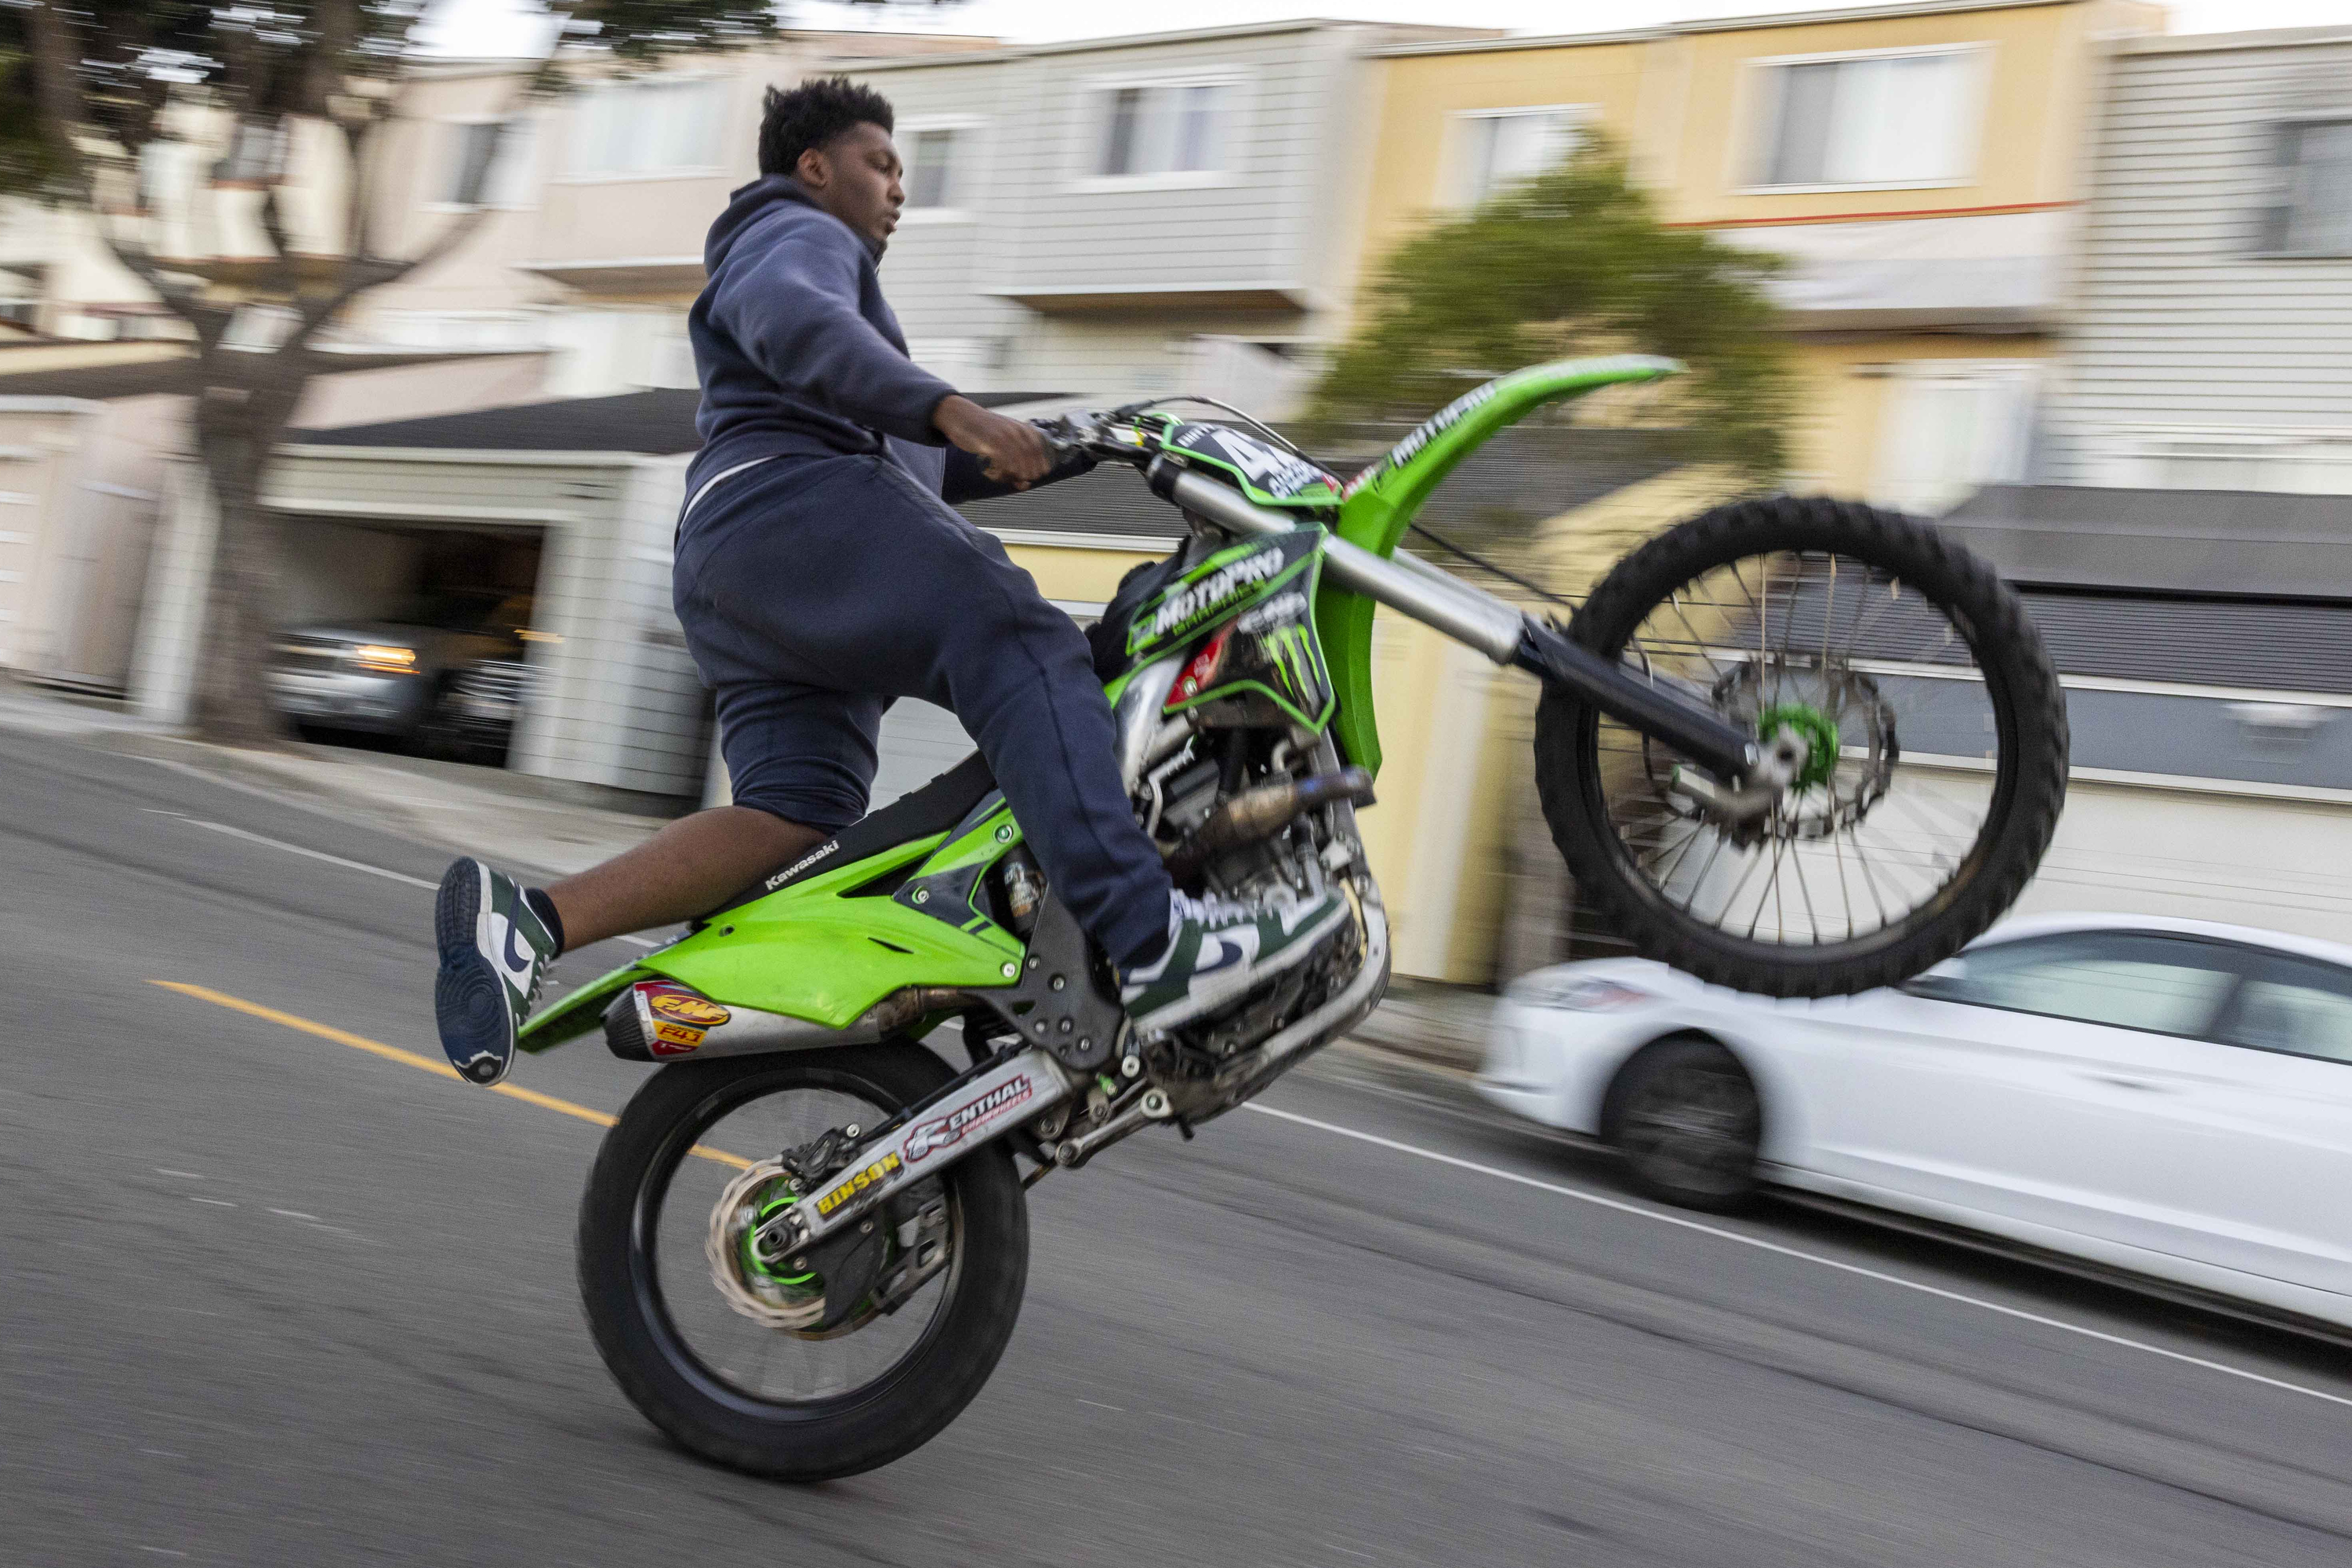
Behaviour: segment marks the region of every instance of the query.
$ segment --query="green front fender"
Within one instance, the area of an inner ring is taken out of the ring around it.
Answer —
[[[1652,381],[1682,372],[1680,362],[1650,356],[1621,355],[1555,362],[1524,369],[1482,384],[1440,410],[1347,484],[1335,531],[1337,536],[1384,558],[1392,556],[1417,511],[1442,480],[1489,437],[1544,404],[1581,395],[1606,386]],[[1381,761],[1371,679],[1372,600],[1326,585],[1318,601],[1317,627],[1339,700],[1334,729],[1348,760],[1377,774]]]

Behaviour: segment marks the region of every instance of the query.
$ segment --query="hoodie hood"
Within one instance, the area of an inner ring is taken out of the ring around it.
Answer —
[[[714,222],[706,239],[705,256],[706,272],[716,272],[744,229],[782,202],[795,205],[835,224],[839,224],[793,175],[770,174],[730,192],[729,205]],[[845,225],[840,225],[877,263],[884,248],[857,236]]]

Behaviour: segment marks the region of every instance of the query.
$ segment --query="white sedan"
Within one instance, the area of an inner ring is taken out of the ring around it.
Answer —
[[[1600,1139],[1622,1152],[1634,1182],[1654,1195],[1696,1207],[1729,1208],[1764,1181],[1891,1209],[2338,1325],[2352,1326],[2352,948],[2243,928],[2137,916],[2067,915],[2013,921],[1904,986],[1822,1001],[1779,1001],[1706,985],[1659,964],[1631,959],[1570,963],[1521,977],[1496,1009],[1479,1093],[1538,1123]]]

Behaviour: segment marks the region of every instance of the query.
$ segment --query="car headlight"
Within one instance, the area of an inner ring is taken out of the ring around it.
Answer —
[[[1610,979],[1580,975],[1548,975],[1538,973],[1515,982],[1506,993],[1511,1000],[1528,1005],[1555,1009],[1591,1012],[1618,1010],[1654,1001],[1654,994]]]
[[[410,672],[415,667],[417,656],[414,649],[392,645],[362,645],[352,647],[348,657],[358,668],[373,672],[401,674]]]

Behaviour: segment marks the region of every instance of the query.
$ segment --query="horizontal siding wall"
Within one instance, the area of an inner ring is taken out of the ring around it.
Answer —
[[[1369,32],[1342,25],[1187,41],[993,55],[964,62],[877,68],[877,61],[841,61],[841,68],[889,98],[906,142],[928,123],[957,123],[965,136],[956,203],[962,219],[903,222],[882,264],[882,285],[919,359],[936,353],[942,374],[971,386],[1085,393],[1159,387],[1177,359],[1161,346],[1205,331],[1253,337],[1317,335],[1321,317],[1281,310],[1203,323],[1199,312],[1137,292],[1132,308],[1078,319],[1045,315],[1005,296],[1022,289],[1312,289],[1332,272],[1352,163],[1342,118]],[[1108,190],[1090,184],[1097,131],[1090,93],[1105,82],[1229,71],[1235,79],[1223,133],[1225,173],[1215,184]],[[961,350],[984,356],[982,363],[950,358]]]
[[[2127,426],[2229,426],[2252,431],[2352,426],[2352,258],[2285,258],[2261,254],[2265,222],[2282,190],[2273,159],[2283,121],[2339,112],[2352,119],[2352,39],[2274,47],[2126,49],[2112,59],[2108,95],[2099,120],[2066,370],[2050,405],[2043,474],[2054,482],[2100,482]]]

